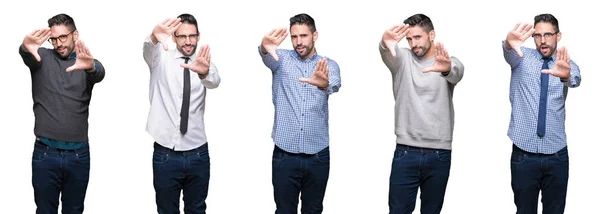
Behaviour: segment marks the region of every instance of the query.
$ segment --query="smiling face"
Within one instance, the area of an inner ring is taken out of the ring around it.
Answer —
[[[75,42],[78,38],[78,30],[71,31],[67,26],[63,25],[55,25],[50,28],[51,34],[49,39],[53,46],[55,51],[63,58],[68,58],[74,50],[75,46]]]
[[[560,41],[561,37],[561,32],[556,32],[555,27],[551,23],[547,22],[540,22],[534,25],[535,32],[534,30],[533,36],[535,41],[536,47],[540,54],[545,57],[550,57],[555,54],[557,46],[558,41]]]
[[[197,46],[199,39],[199,33],[195,25],[186,23],[183,23],[174,33],[173,39],[176,44],[178,50],[185,56],[189,56],[193,55],[196,51]]]
[[[318,32],[312,33],[308,25],[304,24],[294,24],[290,29],[291,40],[294,48],[296,52],[302,59],[306,59],[311,57],[315,54],[314,43],[318,37]]]

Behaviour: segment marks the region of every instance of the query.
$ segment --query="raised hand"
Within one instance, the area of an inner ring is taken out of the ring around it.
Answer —
[[[207,75],[209,71],[211,55],[210,54],[210,47],[207,45],[202,45],[199,51],[195,60],[191,63],[185,64],[185,63],[180,65],[181,67],[186,68],[187,68],[192,71],[197,73],[202,76],[203,76]]]
[[[23,41],[23,46],[27,52],[31,53],[39,63],[41,60],[39,55],[38,52],[39,47],[50,37],[51,33],[50,29],[48,28],[44,28],[42,29],[38,29],[27,35],[25,37]]]
[[[316,86],[320,89],[324,89],[328,87],[329,82],[328,81],[328,70],[327,59],[323,58],[318,61],[313,74],[310,78],[300,78],[299,81],[308,83]]]
[[[529,38],[533,33],[534,32],[533,25],[531,24],[525,23],[527,24],[521,24],[519,23],[515,25],[515,26],[508,34],[506,38],[506,42],[510,47],[511,48],[515,50],[520,57],[523,57],[523,54],[520,48],[523,42]],[[509,48],[508,45],[507,48]]]
[[[410,26],[405,24],[401,25],[396,25],[385,31],[382,37],[382,42],[390,51],[391,53],[395,58],[396,54],[395,47],[400,40],[405,37],[408,31]]]
[[[264,51],[270,54],[275,60],[276,61],[278,61],[278,57],[276,53],[276,49],[287,36],[288,35],[287,30],[286,28],[280,28],[278,29],[273,29],[271,32],[264,36],[262,41],[261,46],[262,51]]]
[[[450,71],[451,67],[451,61],[447,51],[444,47],[440,42],[438,42],[434,45],[435,51],[435,55],[434,62],[432,66],[424,69],[421,71],[426,72],[446,72]]]
[[[545,74],[549,74],[560,78],[560,79],[564,81],[569,79],[570,77],[570,57],[565,47],[559,47],[557,54],[556,61],[552,69],[545,69],[541,71],[541,72]]]
[[[94,69],[94,59],[91,54],[88,48],[87,48],[82,40],[77,40],[75,45],[76,59],[75,64],[71,66],[66,69],[66,72],[70,72],[76,70],[89,70]]]
[[[180,18],[172,19],[171,20],[170,18],[165,20],[154,27],[151,37],[152,35],[158,43],[159,41],[163,46],[164,50],[168,50],[168,42],[167,44],[168,39],[179,27],[182,23]]]

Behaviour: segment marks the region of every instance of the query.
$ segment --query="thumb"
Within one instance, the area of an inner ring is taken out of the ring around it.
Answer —
[[[520,57],[523,57],[523,54],[521,50],[520,46],[514,48],[517,53]]]
[[[548,74],[553,75],[553,70],[549,69],[543,69],[541,72],[541,73],[546,74]]]
[[[73,65],[69,67],[66,69],[66,72],[70,72],[77,69],[76,66],[77,65]]]
[[[268,53],[273,57],[275,61],[278,61],[279,59],[276,53],[277,52],[272,51]]]
[[[168,43],[167,45],[164,41],[160,41],[165,51],[168,51]]]
[[[179,65],[183,68],[191,69],[191,64],[192,63],[188,64],[183,63]]]
[[[35,58],[37,61],[38,62],[42,61],[41,60],[41,59],[38,53],[36,52],[32,53],[32,54]]]
[[[300,83],[301,82],[310,83],[310,79],[308,78],[299,78]]]
[[[391,48],[390,51],[392,56],[395,57],[396,57],[396,53],[395,48]]]
[[[433,67],[434,66],[430,67],[429,67],[422,70],[423,73],[431,72],[435,71]]]

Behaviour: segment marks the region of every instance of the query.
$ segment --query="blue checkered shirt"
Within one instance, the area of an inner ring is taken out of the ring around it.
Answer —
[[[511,117],[508,131],[508,135],[516,146],[528,152],[547,154],[554,154],[567,145],[565,127],[565,102],[569,86],[573,88],[580,85],[581,79],[579,67],[571,60],[570,81],[561,83],[560,78],[551,75],[549,76],[547,109],[545,135],[540,138],[537,134],[537,123],[541,85],[540,75],[543,63],[542,55],[535,49],[521,47],[524,57],[520,58],[514,49],[506,50],[503,40],[503,51],[505,60],[511,67],[512,72],[511,77],[509,98],[512,106]],[[554,66],[556,55],[554,55],[548,65],[550,69]]]
[[[315,53],[312,57],[302,60],[298,54],[293,50],[286,50],[278,49],[276,52],[279,58],[276,62],[270,54],[262,54],[259,45],[258,50],[264,63],[272,72],[273,76],[272,83],[272,99],[275,110],[273,130],[271,135],[276,146],[288,152],[293,153],[315,154],[325,148],[329,146],[328,117],[328,99],[329,95],[338,91],[341,86],[340,71],[339,67],[336,62],[327,57],[329,76],[329,87],[325,90],[320,90],[315,86],[308,83],[299,82],[299,78],[308,78],[312,76],[317,63],[319,59],[324,58]]]

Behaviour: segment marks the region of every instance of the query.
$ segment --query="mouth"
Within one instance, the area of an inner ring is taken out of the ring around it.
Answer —
[[[187,46],[183,46],[184,51],[187,51],[188,52],[193,50],[194,46],[189,45],[191,46],[189,46],[185,45]]]
[[[540,50],[543,52],[548,52],[549,50],[549,46],[543,45],[540,47]]]
[[[299,46],[295,49],[300,52],[305,50],[306,49],[305,46]]]

